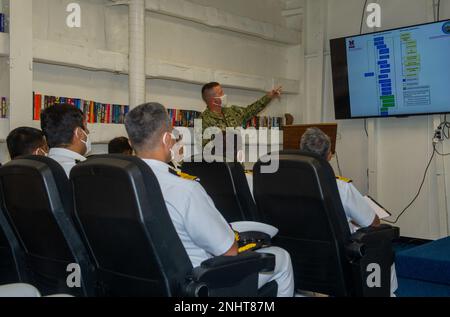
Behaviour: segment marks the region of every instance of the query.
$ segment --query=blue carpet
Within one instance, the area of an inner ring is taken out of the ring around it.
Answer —
[[[396,254],[396,267],[398,276],[410,279],[413,279],[442,284],[450,285],[450,237],[438,240],[419,246],[401,251]]]
[[[398,277],[398,288],[395,293],[397,297],[450,297],[450,288],[448,285],[432,283],[417,280],[402,278]]]
[[[401,244],[394,247],[396,254],[396,268],[399,286],[397,293],[398,297],[409,297],[422,296],[427,297],[450,296],[450,237],[417,246],[410,247]]]

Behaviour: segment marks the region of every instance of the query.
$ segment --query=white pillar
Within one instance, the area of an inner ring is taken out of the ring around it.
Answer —
[[[32,97],[33,85],[32,83],[33,79],[32,68],[33,64],[32,35],[32,1],[26,0],[14,0],[10,2],[10,113],[10,130],[20,126],[30,126],[32,123],[32,106],[33,102]]]
[[[324,61],[324,53],[325,47],[324,42],[326,38],[328,11],[328,1],[322,0],[308,0],[306,3],[306,18],[305,27],[306,35],[304,42],[306,46],[305,67],[305,75],[306,101],[307,107],[305,115],[305,123],[315,123],[323,121],[323,109]]]
[[[133,108],[145,102],[146,97],[145,88],[146,77],[145,74],[145,0],[130,0],[129,5],[129,99],[130,107]]]

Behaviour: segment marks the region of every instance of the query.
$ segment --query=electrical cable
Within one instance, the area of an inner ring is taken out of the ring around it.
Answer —
[[[384,221],[391,224],[396,224],[400,218],[414,203],[420,195],[422,189],[425,182],[428,171],[431,164],[436,153],[435,146],[434,149],[430,159],[425,170],[422,181],[420,185],[419,189],[417,193],[412,200],[402,211],[397,217],[394,221],[382,220]]]
[[[361,35],[363,30],[363,26],[364,18],[365,14],[368,0],[365,0],[365,2],[363,8],[361,19],[360,29],[360,33]]]
[[[400,218],[414,203],[420,195],[422,189],[431,163],[434,158],[436,154],[443,157],[450,156],[450,153],[440,153],[436,147],[437,143],[441,141],[436,141],[436,132],[433,141],[433,151],[424,173],[424,175],[418,191],[411,202],[407,205],[397,217],[394,221],[383,220],[388,223],[393,224],[397,223]],[[436,130],[441,130],[442,135],[444,139],[450,139],[450,122],[447,121],[447,116],[445,113],[444,119],[440,124]]]

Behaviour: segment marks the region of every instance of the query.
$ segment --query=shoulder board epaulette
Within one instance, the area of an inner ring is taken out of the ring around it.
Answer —
[[[336,176],[336,179],[340,180],[347,183],[351,183],[354,181],[351,179],[339,176]]]
[[[169,172],[174,175],[187,180],[195,181],[199,182],[201,180],[198,177],[190,175],[186,173],[176,170],[169,168]]]
[[[195,181],[199,181],[199,178],[195,176],[187,174],[188,173],[181,172],[177,172],[178,176],[184,179]]]

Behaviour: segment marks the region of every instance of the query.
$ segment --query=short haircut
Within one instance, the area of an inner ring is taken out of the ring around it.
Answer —
[[[137,150],[142,150],[143,148],[150,149],[154,149],[157,145],[159,138],[163,132],[169,131],[170,126],[170,122],[167,111],[164,106],[158,103],[146,103],[137,107],[128,113],[125,119],[125,126],[130,140],[133,146]]]
[[[47,140],[48,145],[50,148],[59,147],[66,147],[72,143],[73,135],[76,128],[80,128],[85,129],[84,124],[84,117],[83,112],[74,106],[69,104],[57,104],[44,110],[41,114],[41,128]]]
[[[124,137],[117,137],[119,138],[115,138],[109,142],[108,147],[108,153],[111,154],[123,154],[127,152],[131,153],[133,150],[129,143],[129,142],[128,138]]]
[[[300,147],[301,151],[313,153],[325,159],[327,159],[331,146],[331,142],[329,136],[327,135],[321,130],[317,128],[309,128],[303,135],[300,142]]]
[[[41,130],[29,127],[19,127],[10,132],[6,140],[7,146],[11,159],[15,159],[16,157],[28,155],[32,155],[35,150],[45,144],[44,134]]]
[[[207,95],[209,91],[218,86],[220,86],[221,85],[217,82],[211,82],[207,84],[205,84],[202,88],[202,98],[206,103],[207,101]]]

